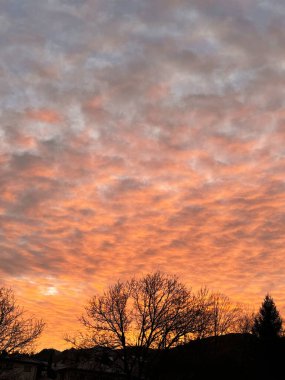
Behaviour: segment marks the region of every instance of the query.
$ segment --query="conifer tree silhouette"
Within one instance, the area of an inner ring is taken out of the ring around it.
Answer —
[[[282,320],[274,302],[273,298],[267,293],[257,316],[255,317],[254,324],[252,330],[253,334],[263,340],[272,340],[280,337],[282,329]]]

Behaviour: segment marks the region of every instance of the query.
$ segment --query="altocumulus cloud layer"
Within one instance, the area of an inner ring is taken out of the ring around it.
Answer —
[[[285,185],[284,178],[285,156],[285,54],[285,7],[283,1],[263,0],[184,0],[46,0],[2,0],[0,21],[1,165],[0,234],[1,282],[15,287],[18,297],[33,312],[46,318],[49,325],[42,344],[61,346],[61,337],[65,331],[71,329],[87,297],[116,279],[158,269],[180,275],[183,280],[194,287],[204,284],[224,292],[235,299],[259,304],[265,292],[271,291],[281,309],[285,304],[284,282],[285,264]]]

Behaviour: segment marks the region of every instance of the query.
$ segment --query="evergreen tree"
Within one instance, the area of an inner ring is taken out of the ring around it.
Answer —
[[[267,294],[257,315],[255,318],[254,323],[252,330],[253,334],[261,339],[266,340],[271,340],[280,337],[282,329],[282,320],[273,300],[273,298],[268,294]]]

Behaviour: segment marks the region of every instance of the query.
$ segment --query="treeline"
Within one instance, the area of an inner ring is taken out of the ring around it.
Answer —
[[[95,295],[89,302],[80,320],[85,329],[76,336],[66,336],[66,340],[76,347],[83,347],[106,346],[113,349],[119,350],[122,361],[123,371],[129,379],[134,373],[137,378],[145,378],[145,369],[151,366],[150,362],[154,351],[166,350],[176,346],[186,344],[191,341],[209,337],[216,337],[230,333],[254,334],[261,340],[274,340],[282,335],[282,320],[270,295],[266,295],[260,311],[256,314],[237,304],[232,303],[229,298],[221,293],[213,292],[204,287],[195,292],[190,289],[176,277],[159,272],[151,274],[147,274],[139,279],[135,278],[124,282],[120,281],[108,287],[103,295]]]
[[[150,352],[166,350],[179,345],[184,345],[191,341],[211,337],[216,337],[230,333],[253,334],[261,340],[274,340],[282,335],[282,320],[272,298],[266,295],[259,312],[255,313],[244,307],[234,303],[224,294],[212,291],[205,287],[195,292],[190,289],[175,276],[169,275],[159,272],[126,281],[118,281],[114,284],[109,286],[102,295],[94,295],[86,306],[84,314],[80,318],[83,328],[76,336],[66,336],[65,340],[78,348],[101,346],[107,347],[118,352],[120,356],[121,369],[129,379],[135,373],[138,378],[143,377],[146,365],[150,365]],[[18,306],[12,290],[1,287],[0,292],[0,350],[8,353],[29,351],[44,329],[44,321],[33,318],[27,318],[24,310]]]

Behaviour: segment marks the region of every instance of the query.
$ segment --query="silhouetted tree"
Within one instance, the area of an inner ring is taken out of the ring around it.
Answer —
[[[44,327],[44,324],[42,320],[36,320],[33,318],[26,318],[26,312],[20,307],[17,304],[12,290],[4,287],[0,287],[0,351],[5,351],[8,353],[12,353],[16,351],[21,352],[29,350],[42,332]]]
[[[81,319],[82,324],[87,328],[88,335],[83,333],[79,336],[79,340],[75,338],[66,337],[66,340],[78,346],[87,346],[102,345],[114,348],[118,348],[123,351],[124,371],[129,377],[135,365],[137,375],[142,374],[148,352],[150,348],[165,349],[177,345],[184,336],[194,331],[195,324],[194,320],[197,312],[191,291],[174,276],[169,276],[159,272],[125,282],[118,281],[115,285],[110,286],[102,296],[94,296],[86,308],[86,313]]]
[[[237,305],[233,304],[229,298],[221,293],[212,293],[212,304],[211,308],[212,316],[212,335],[217,336],[223,335],[234,331],[236,325],[241,313],[241,309]]]
[[[241,308],[241,312],[236,322],[235,331],[233,332],[244,334],[251,334],[252,332],[256,314],[252,309],[245,305]]]
[[[114,362],[114,368],[118,365],[130,379],[133,373],[139,378],[147,378],[146,368],[150,368],[156,353],[186,342],[211,336],[217,337],[232,332],[249,332],[252,327],[253,320],[250,312],[234,303],[226,296],[221,293],[213,292],[204,287],[194,293],[189,289],[174,276],[167,275],[160,272],[156,272],[130,281],[119,281],[113,285],[109,286],[103,294],[94,296],[85,309],[85,313],[80,320],[85,329],[74,337],[66,336],[65,340],[80,348],[103,346],[116,349],[113,353],[119,354]]]
[[[231,332],[240,332],[241,327],[239,325],[244,314],[242,309],[239,305],[232,302],[230,298],[221,293],[215,292],[211,292],[207,287],[203,287],[195,294],[195,299],[197,314],[195,320],[196,326],[195,324],[194,333],[189,337],[192,338],[199,339],[211,336],[217,336],[224,335]]]
[[[197,316],[196,306],[192,292],[174,276],[169,276],[158,272],[153,274],[149,274],[139,280],[134,282],[133,296],[134,302],[134,312],[137,335],[136,345],[148,348],[157,348],[162,349],[169,348],[179,343],[180,339],[189,333],[194,331],[195,325],[194,321]]]
[[[199,289],[195,295],[195,304],[197,312],[196,316],[194,320],[195,324],[194,330],[190,337],[196,339],[201,339],[212,335],[213,309],[213,294],[207,287],[203,287]]]
[[[252,330],[253,334],[263,340],[272,340],[280,337],[282,330],[282,320],[274,302],[272,297],[267,293],[257,316],[255,318],[253,328]]]

